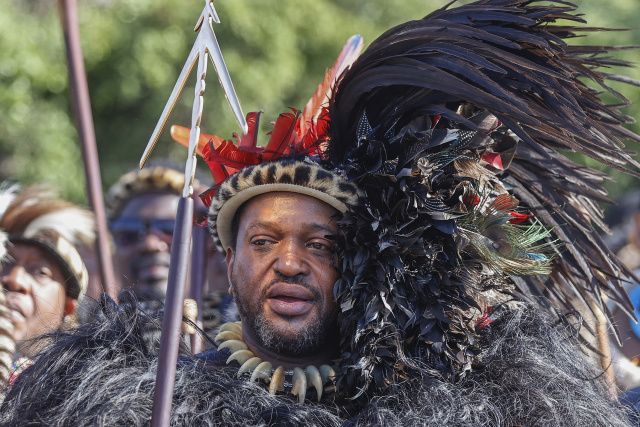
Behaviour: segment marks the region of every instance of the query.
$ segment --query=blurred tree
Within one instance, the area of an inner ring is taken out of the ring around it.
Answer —
[[[2,1],[0,17],[2,32],[0,39],[0,173],[3,179],[8,177],[22,181],[35,181],[55,184],[63,188],[66,194],[79,198],[84,190],[81,158],[73,122],[69,115],[69,102],[63,44],[59,22],[55,13],[50,13],[50,7],[43,10],[30,3]]]
[[[192,30],[203,7],[202,0],[88,0],[80,3],[80,27],[88,76],[104,184],[108,186],[122,173],[136,165],[173,87],[196,35]],[[389,27],[410,19],[420,18],[434,9],[445,5],[448,0],[366,0],[299,0],[293,3],[264,0],[216,0],[215,5],[222,21],[215,30],[244,111],[265,110],[265,118],[272,120],[288,105],[302,109],[345,41],[355,33],[362,34],[367,44]],[[57,9],[52,2],[43,0],[0,0],[0,23],[3,33],[0,44],[0,178],[14,177],[19,180],[52,182],[62,187],[66,195],[76,201],[84,199],[84,181],[76,135],[70,113],[65,56]],[[202,131],[228,137],[238,129],[210,65],[202,125]],[[590,25],[621,28],[634,26],[640,3],[617,0],[608,1],[606,14],[602,14],[602,3],[595,0],[581,0],[580,9],[590,20]],[[186,87],[169,123],[189,126],[194,85],[192,80]],[[640,32],[606,32],[587,39],[602,44],[640,44]],[[166,129],[152,157],[167,157],[183,162],[187,151],[171,141]],[[609,187],[615,197],[625,186],[637,184],[616,172],[617,185]],[[640,90],[627,86],[620,88],[630,99],[640,102]],[[640,51],[627,51],[618,56],[634,62],[640,62]],[[640,109],[633,107],[626,113],[640,118]],[[640,80],[639,70],[623,71]]]

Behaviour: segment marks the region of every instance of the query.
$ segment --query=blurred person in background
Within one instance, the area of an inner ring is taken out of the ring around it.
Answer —
[[[624,194],[618,201],[618,205],[611,208],[607,213],[605,221],[611,229],[611,234],[603,236],[604,241],[622,262],[638,276],[640,272],[640,190],[633,190]],[[621,398],[626,401],[635,402],[640,398],[640,325],[631,319],[613,304],[608,304],[619,331],[622,347],[614,338],[610,340],[613,365],[617,385],[621,390],[626,392]],[[624,286],[634,306],[636,317],[640,318],[640,285],[631,279]]]
[[[164,300],[167,290],[171,247],[176,218],[178,204],[184,185],[184,171],[182,166],[163,161],[149,164],[140,170],[136,169],[121,176],[108,192],[106,198],[107,217],[115,245],[114,265],[123,289],[129,289],[149,308]],[[224,258],[207,238],[207,273],[203,304],[199,309],[202,314],[205,330],[213,329],[220,323],[220,304],[226,307],[231,300]],[[206,209],[197,196],[195,200],[194,218],[198,223],[205,219]],[[194,185],[197,195],[199,186],[204,190],[203,181],[197,176]]]
[[[66,325],[73,326],[77,324],[76,311],[86,292],[89,279],[89,275],[78,250],[82,246],[90,247],[95,237],[95,222],[92,212],[56,197],[52,191],[42,186],[32,186],[20,191],[17,185],[5,186],[0,191],[0,227],[6,242],[6,252],[2,258],[0,279],[6,300],[6,310],[0,310],[10,322],[3,323],[2,338],[10,338],[15,345],[14,353],[9,356],[9,341],[2,341],[2,357],[15,359],[13,370],[19,372],[37,354],[39,347],[31,344],[31,340],[43,334],[53,332]]]

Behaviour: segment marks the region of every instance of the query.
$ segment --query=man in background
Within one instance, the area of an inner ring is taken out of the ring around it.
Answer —
[[[158,162],[149,164],[142,170],[135,169],[121,176],[108,192],[106,198],[106,209],[112,235],[115,243],[114,264],[122,289],[131,289],[139,300],[152,301],[164,301],[167,290],[171,247],[178,203],[184,184],[184,171],[182,167],[168,162]],[[203,304],[199,309],[202,314],[205,331],[213,328],[219,323],[220,315],[219,306],[222,300],[229,301],[225,262],[223,256],[215,250],[212,243],[207,238],[207,247],[202,249],[208,253],[206,282],[203,286],[204,293]],[[203,221],[207,210],[197,199],[194,217],[197,222]],[[194,189],[203,188],[202,179],[195,178]]]
[[[637,275],[640,274],[640,190],[633,190],[619,197],[618,205],[611,208],[604,219],[611,230],[611,234],[602,236],[608,246],[625,265]],[[628,393],[622,397],[626,401],[636,403],[640,394],[640,326],[612,303],[608,303],[609,308],[613,314],[619,333],[622,346],[620,346],[615,338],[611,338],[611,348],[616,384],[622,390]],[[636,317],[640,315],[640,287],[637,282],[630,280],[624,286],[634,306]]]
[[[31,340],[43,334],[58,330],[65,325],[75,325],[76,310],[87,289],[89,275],[77,248],[81,246],[91,246],[95,235],[95,225],[93,215],[85,209],[55,197],[52,192],[41,186],[31,186],[21,191],[15,185],[4,189],[0,197],[4,203],[0,203],[0,228],[7,238],[6,253],[2,260],[0,271],[0,282],[5,293],[8,318],[11,324],[12,331],[5,330],[15,344],[15,353],[10,357],[18,362],[14,369],[24,364],[37,353],[39,347],[32,345]],[[9,350],[4,345],[2,350]]]

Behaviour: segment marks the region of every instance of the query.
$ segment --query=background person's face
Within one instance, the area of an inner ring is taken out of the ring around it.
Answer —
[[[115,266],[121,278],[123,287],[130,288],[139,295],[155,296],[162,299],[166,296],[173,228],[172,224],[176,219],[177,208],[179,196],[168,193],[146,193],[132,197],[125,205],[120,214],[112,224],[111,230],[116,245]]]
[[[23,243],[15,243],[9,247],[9,257],[7,261],[3,262],[0,277],[4,290],[7,294],[7,301],[11,314],[11,318],[14,328],[13,338],[21,351],[20,342],[58,329],[61,325],[65,314],[70,314],[73,310],[70,305],[72,300],[67,298],[63,284],[65,279],[58,264],[46,254],[44,250],[34,245]]]
[[[338,212],[328,205],[314,198],[294,193],[279,192],[264,194],[251,199],[247,204],[241,216],[235,250],[229,249],[227,253],[228,268],[233,294],[243,320],[247,326],[243,329],[255,337],[260,344],[273,351],[290,356],[307,356],[331,341],[331,334],[335,335],[337,309],[333,296],[333,287],[339,276],[334,266],[335,254],[333,242],[326,236],[336,234],[337,226],[330,218]]]

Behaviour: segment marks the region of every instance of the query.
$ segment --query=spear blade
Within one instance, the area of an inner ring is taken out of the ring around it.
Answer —
[[[213,2],[205,1],[205,7],[198,20],[194,30],[199,32],[188,57],[149,141],[144,151],[139,164],[140,169],[144,166],[157,142],[172,112],[194,66],[203,51],[207,53],[213,64],[228,102],[243,134],[249,130],[237,95],[213,29],[213,22],[220,23],[219,18],[213,6]]]

